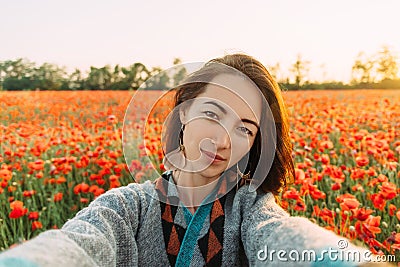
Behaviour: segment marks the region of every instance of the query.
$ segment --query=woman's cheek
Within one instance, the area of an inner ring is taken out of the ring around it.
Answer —
[[[251,146],[250,145],[248,142],[239,142],[237,143],[232,145],[232,152],[231,157],[233,162],[236,163],[242,159],[249,151]]]

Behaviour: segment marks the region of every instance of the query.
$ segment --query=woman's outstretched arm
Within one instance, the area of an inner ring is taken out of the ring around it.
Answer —
[[[248,260],[251,266],[280,266],[284,265],[293,266],[356,266],[366,261],[367,256],[372,258],[372,254],[365,248],[358,247],[352,244],[349,240],[319,226],[313,223],[306,218],[291,216],[285,211],[277,205],[272,194],[269,193],[265,195],[257,198],[251,209],[244,212],[242,227],[242,240]]]
[[[0,254],[0,266],[137,266],[137,248],[135,237],[139,222],[139,216],[145,200],[144,192],[139,189],[137,184],[132,184],[126,187],[110,190],[96,199],[86,208],[82,210],[72,219],[67,221],[60,230],[49,230],[30,240]]]

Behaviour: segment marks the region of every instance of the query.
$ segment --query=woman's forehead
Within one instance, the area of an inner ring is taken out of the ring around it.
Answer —
[[[201,102],[209,100],[214,100],[221,103],[231,109],[240,116],[244,118],[257,118],[258,122],[261,115],[261,107],[262,95],[259,89],[252,83],[250,81],[239,76],[221,74],[217,76],[205,87],[205,91],[197,96]]]

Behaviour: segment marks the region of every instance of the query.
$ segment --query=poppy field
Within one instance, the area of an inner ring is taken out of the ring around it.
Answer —
[[[109,189],[140,181],[151,173],[154,166],[143,160],[145,153],[159,163],[163,156],[159,144],[164,113],[153,113],[148,121],[146,112],[129,115],[130,125],[123,131],[124,114],[134,92],[120,91],[37,92],[0,92],[0,203],[1,207],[0,228],[0,251],[29,239],[46,230],[59,228],[78,211]],[[350,239],[356,244],[368,247],[374,254],[399,254],[400,248],[400,129],[400,90],[326,90],[322,91],[292,91],[283,93],[289,113],[296,171],[295,181],[282,195],[282,206],[292,215],[303,216],[326,228]],[[157,93],[152,90],[135,95],[137,106],[152,100]],[[123,134],[137,137],[137,142],[129,144],[128,148],[122,148]],[[125,163],[124,152],[129,154],[129,162]],[[145,120],[151,127],[142,128]],[[140,133],[145,130],[144,143]],[[156,168],[163,170],[162,164]]]

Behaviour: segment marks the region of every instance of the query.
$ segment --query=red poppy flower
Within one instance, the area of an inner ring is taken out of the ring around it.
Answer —
[[[43,176],[43,172],[41,171],[39,172],[35,175],[37,179],[41,179]]]
[[[294,210],[299,211],[304,211],[306,210],[306,206],[303,201],[298,200],[297,202],[296,200],[296,203],[294,207]]]
[[[356,157],[356,163],[358,167],[362,167],[367,165],[369,164],[369,160],[367,156],[358,156],[360,157]]]
[[[89,186],[89,185],[85,183],[81,183],[77,185],[76,185],[73,190],[75,194],[83,193],[87,193],[88,192],[90,187]]]
[[[380,210],[383,210],[386,204],[385,198],[380,194],[372,194],[371,197],[371,199],[373,203],[374,207]]]
[[[336,213],[330,210],[325,207],[321,211],[320,209],[319,216],[319,217],[323,219],[323,220],[329,224],[333,224],[333,219],[336,215]]]
[[[379,182],[383,183],[384,182],[388,182],[388,177],[387,176],[383,174],[379,174],[379,176],[377,178]]]
[[[7,181],[11,179],[12,177],[12,172],[7,169],[1,169],[0,172],[0,180],[2,180],[2,179]]]
[[[65,177],[64,176],[60,176],[57,180],[56,178],[56,183],[59,184],[65,183],[67,181]]]
[[[17,200],[13,201],[10,204],[10,206],[11,210],[18,209],[22,209],[24,205],[25,204],[21,201]]]
[[[303,170],[301,169],[296,168],[295,171],[295,177],[296,181],[301,181],[305,179],[305,174]]]
[[[33,221],[32,224],[32,231],[34,231],[38,229],[41,229],[43,227],[41,222],[37,221]]]
[[[118,153],[117,153],[114,151],[110,151],[108,154],[110,158],[115,159],[117,159],[119,157]]]
[[[30,191],[26,190],[24,191],[23,192],[23,196],[25,197],[29,197],[33,196],[36,192],[35,190],[28,190]]]
[[[343,194],[337,197],[336,200],[337,202],[341,203],[346,199],[355,199],[357,198],[353,195],[348,193],[344,193],[346,194]]]
[[[163,163],[162,162],[159,166],[159,167],[162,172],[166,171],[166,169]],[[399,173],[400,175],[400,172]]]
[[[327,165],[325,169],[324,168],[324,173],[328,175],[336,182],[344,182],[345,180],[345,176],[341,168],[331,165]]]
[[[16,186],[8,186],[8,192],[10,192],[10,193],[15,191],[17,188]]]
[[[0,185],[2,188],[6,188],[8,184],[8,182],[6,181],[2,181],[0,184]]]
[[[37,220],[39,217],[39,212],[35,211],[36,212],[29,212],[28,217],[29,220]]]
[[[9,218],[13,219],[17,219],[25,215],[28,211],[28,209],[23,207],[25,206],[24,205],[22,201],[14,200],[16,201],[11,202],[10,205],[11,211],[9,215]]]
[[[136,173],[135,176],[135,182],[139,183],[144,175],[145,175],[145,173],[141,171],[140,171]]]
[[[115,166],[114,169],[114,173],[119,174],[120,174],[123,168],[122,168],[119,166]]]
[[[117,180],[115,181],[110,181],[110,189],[119,187],[120,186],[120,182]]]
[[[61,192],[59,192],[55,194],[54,197],[54,202],[58,202],[62,200],[63,196],[63,193]]]
[[[321,191],[316,188],[315,189],[310,191],[310,194],[312,198],[316,200],[320,199],[324,199],[326,198],[326,194],[325,193]]]
[[[324,165],[325,163],[325,165],[330,163],[330,160],[329,155],[325,154],[324,153],[321,157],[321,161]]]
[[[365,177],[366,173],[366,171],[362,169],[356,168],[354,168],[351,172],[351,173],[350,177],[355,180],[358,179],[363,179]]]
[[[366,233],[370,236],[375,238],[375,234],[381,233],[380,224],[381,217],[379,216],[370,216],[366,221],[362,223],[363,229]]]
[[[365,221],[373,212],[374,211],[370,209],[360,208],[361,209],[357,209],[356,214],[356,218],[360,221]]]
[[[334,145],[333,144],[331,141],[327,140],[328,141],[322,141],[320,142],[320,146],[324,148],[325,149],[332,149]]]
[[[9,215],[9,218],[13,219],[17,219],[25,215],[28,211],[26,208],[16,208],[12,210]]]
[[[97,179],[96,182],[99,183],[97,184],[101,186],[105,184],[107,182],[103,179]]]
[[[313,207],[313,211],[312,216],[319,216],[321,212],[321,210],[318,205],[314,205]]]
[[[40,159],[34,162],[30,162],[28,163],[28,167],[32,170],[36,170],[38,171],[43,170],[44,166],[44,161]]]
[[[390,216],[394,216],[397,209],[397,207],[395,205],[391,204],[389,206],[389,214]]]
[[[397,191],[397,189],[395,184],[388,182],[383,182],[381,186],[379,186],[379,187],[381,191],[381,195],[387,200],[389,200],[395,198],[397,195],[396,189]]]
[[[367,170],[367,174],[370,176],[376,176],[377,175],[376,170],[372,167],[371,167]]]
[[[109,182],[114,182],[118,180],[120,178],[116,175],[110,175],[109,180],[111,181]]]
[[[142,166],[140,161],[138,160],[132,160],[130,165],[129,168],[131,171],[140,170],[142,169]]]
[[[341,188],[341,183],[336,183],[338,182],[334,183],[331,187],[331,190],[336,191],[336,190],[340,190]]]
[[[101,179],[102,177],[100,175],[96,174],[91,174],[89,178],[89,179],[93,181],[94,180]]]
[[[296,199],[294,200],[300,199],[300,195],[298,191],[294,188],[292,187],[291,189],[287,191],[283,194],[283,198],[288,199]]]
[[[340,202],[340,206],[344,211],[349,210],[357,209],[360,204],[358,200],[354,198],[346,198],[344,199],[343,200],[341,204]]]
[[[84,197],[80,198],[80,202],[85,204],[89,203],[89,199],[87,198],[82,198]]]

